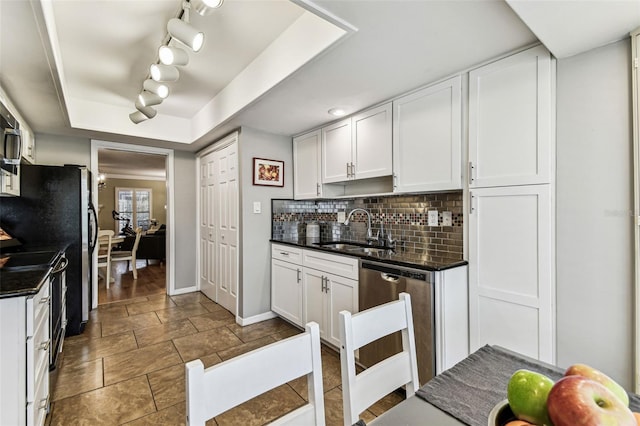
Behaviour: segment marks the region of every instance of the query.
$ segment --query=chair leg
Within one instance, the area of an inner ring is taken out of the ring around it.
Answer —
[[[137,264],[135,257],[131,259],[132,265],[133,276],[134,280],[137,280],[137,273],[136,262]]]
[[[110,285],[111,273],[110,262],[108,262],[106,268],[105,266],[106,272],[106,287],[108,290]]]

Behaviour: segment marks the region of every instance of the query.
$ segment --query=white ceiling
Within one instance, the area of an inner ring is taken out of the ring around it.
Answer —
[[[307,0],[226,0],[221,9],[206,18],[192,13],[192,23],[206,32],[205,48],[197,54],[190,53],[190,64],[181,69],[181,79],[171,86],[172,94],[158,109],[158,117],[135,126],[127,119],[148,67],[156,58],[156,50],[166,35],[165,22],[179,12],[181,0],[0,0],[0,85],[35,132],[74,136],[195,151],[241,125],[277,134],[293,135],[332,121],[326,110],[339,105],[353,112],[541,40],[558,57],[574,54],[626,37],[633,26],[640,26],[636,13],[640,0],[571,0],[567,1],[501,0],[320,0],[312,4]],[[326,37],[315,40],[314,34],[322,34]]]

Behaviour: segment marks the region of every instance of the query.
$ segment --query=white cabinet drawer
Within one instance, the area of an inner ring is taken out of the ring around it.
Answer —
[[[298,264],[302,264],[302,249],[291,246],[275,244],[272,244],[272,259],[277,259]]]
[[[49,283],[47,278],[47,281],[36,295],[31,298],[26,299],[27,310],[26,315],[26,327],[27,337],[32,337],[35,332],[35,328],[42,320],[44,316],[48,317],[49,313],[49,304],[50,300]]]
[[[43,371],[48,371],[49,359],[50,338],[49,333],[49,320],[48,315],[38,324],[33,337],[27,338],[26,347],[27,363],[26,367],[27,373],[27,402],[35,401],[36,396],[36,390],[38,379]]]
[[[358,279],[358,268],[359,262],[358,258],[347,256],[335,255],[313,250],[303,250],[303,266],[316,269],[329,273],[356,280]]]
[[[43,425],[47,414],[49,410],[49,382],[48,369],[44,369],[40,377],[38,378],[36,391],[34,400],[27,403],[27,425]]]

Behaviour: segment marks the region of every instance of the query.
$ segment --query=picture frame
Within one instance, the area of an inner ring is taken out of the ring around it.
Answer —
[[[284,161],[257,158],[253,157],[253,185],[264,186],[269,186],[284,187]]]

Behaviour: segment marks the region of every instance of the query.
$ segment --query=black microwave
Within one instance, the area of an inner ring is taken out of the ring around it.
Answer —
[[[21,157],[21,133],[18,120],[13,115],[4,104],[0,103],[0,129],[2,136],[2,140],[0,144],[0,168],[8,171],[14,174],[18,174],[18,167]]]

